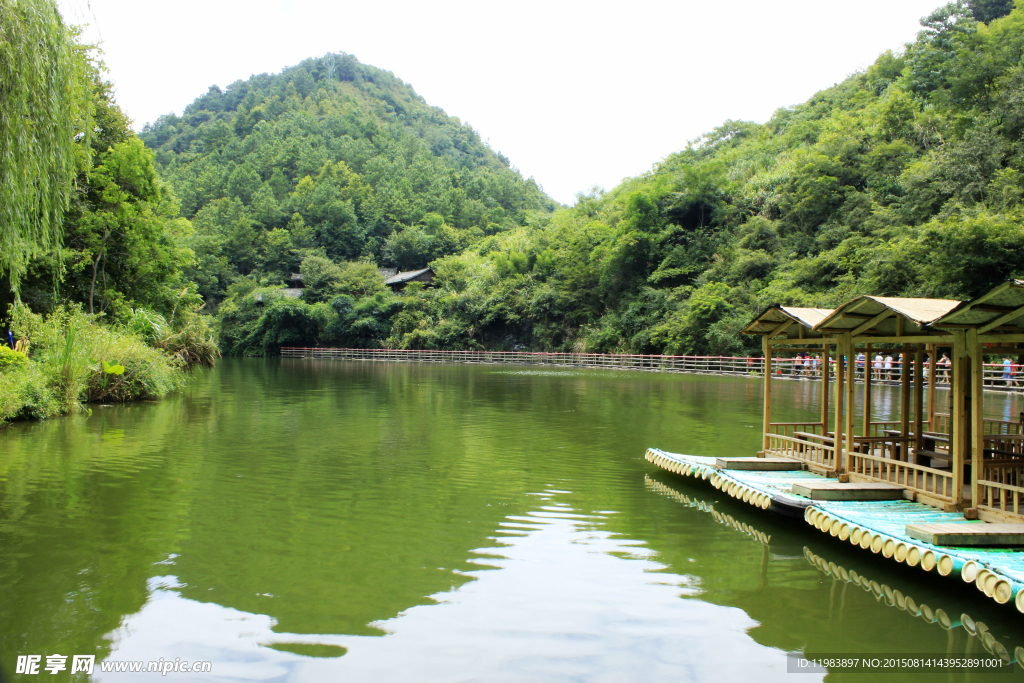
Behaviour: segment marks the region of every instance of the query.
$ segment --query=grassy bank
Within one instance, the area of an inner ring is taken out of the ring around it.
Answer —
[[[18,419],[42,419],[83,409],[87,403],[108,403],[161,398],[185,386],[188,369],[196,365],[211,367],[219,355],[215,338],[205,317],[193,311],[187,312],[176,321],[139,308],[123,323],[106,324],[76,308],[60,307],[46,317],[33,313],[26,306],[14,306],[10,312],[10,331],[18,342],[16,350],[5,344],[0,349],[0,424]]]

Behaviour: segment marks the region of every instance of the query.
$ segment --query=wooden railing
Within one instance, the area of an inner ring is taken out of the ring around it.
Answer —
[[[898,445],[909,446],[912,440],[890,439],[886,442],[882,442],[882,453],[876,455],[873,448],[871,452],[854,452],[850,454],[847,468],[849,475],[856,475],[872,481],[895,484],[916,492],[951,503],[955,501],[952,472],[919,465],[898,459]],[[899,443],[906,440],[905,444]]]
[[[834,445],[777,434],[768,434],[768,443],[764,453],[768,457],[788,457],[806,462],[812,469],[823,472],[835,470],[835,450]]]
[[[686,373],[764,377],[764,357],[702,356],[676,356],[652,354],[608,354],[561,352],[362,349],[314,347],[280,347],[281,356],[285,358],[306,358],[398,362],[493,363],[539,364]],[[828,371],[830,380],[834,380],[835,367],[825,368],[819,360],[788,357],[773,357],[771,368],[772,376],[777,379],[821,379],[822,371]],[[996,379],[996,375],[1003,372],[1002,367],[993,365],[986,368],[985,389],[1024,389],[1024,369],[1022,365],[1021,382],[1017,383]],[[863,367],[858,365],[853,375],[854,381],[860,384],[864,379]],[[883,383],[899,385],[899,365],[897,361],[894,375]]]
[[[984,421],[985,434],[996,434],[994,435],[1005,434],[1012,435],[1024,433],[1024,426],[1021,422],[1000,420],[986,418]]]
[[[570,366],[700,374],[732,375],[737,376],[763,375],[764,359],[751,357],[705,356],[671,356],[667,355],[508,351],[462,351],[428,350],[315,348],[281,347],[281,356],[285,358],[304,358],[394,362],[502,364],[520,364]]]
[[[986,454],[998,460],[1007,458],[1024,457],[1024,434],[987,434],[984,438],[984,446]]]
[[[824,429],[822,423],[784,422],[776,422],[769,425],[769,433],[772,434],[792,437],[796,432],[812,433],[820,436],[824,434]]]
[[[1024,501],[1024,460],[1013,458],[1004,460],[996,459],[985,462],[979,482],[979,500],[975,502],[975,507],[982,511],[988,511],[1016,516],[1018,521],[1024,521],[1024,515],[1021,508]]]
[[[1020,434],[1024,433],[1024,423],[1017,421],[1011,421],[986,418],[983,421],[985,434]],[[935,418],[936,422],[935,427],[932,431],[940,433],[950,433],[950,415],[946,413],[936,413]]]

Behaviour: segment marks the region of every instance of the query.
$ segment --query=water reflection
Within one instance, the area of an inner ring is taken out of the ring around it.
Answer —
[[[97,658],[203,656],[220,663],[220,677],[313,680],[470,677],[528,680],[765,678],[785,670],[785,652],[825,643],[860,650],[897,646],[908,651],[941,651],[932,626],[865,599],[835,623],[829,610],[831,585],[803,558],[803,545],[936,607],[950,584],[905,577],[890,567],[862,568],[848,552],[808,543],[804,530],[720,495],[706,483],[655,474],[645,482],[643,452],[651,446],[717,457],[754,453],[760,445],[760,385],[742,378],[617,372],[519,373],[505,367],[364,365],[227,359],[216,371],[199,374],[186,394],[160,403],[96,410],[93,415],[0,430],[0,617],[0,667],[12,672],[17,653],[95,653]],[[799,412],[818,395],[814,383],[779,382],[778,410]],[[1015,623],[975,608],[977,591],[965,588],[964,608],[996,633],[1012,633]],[[731,668],[723,674],[704,643],[712,643]],[[694,505],[652,493],[673,487]]]
[[[693,507],[705,512],[710,513],[716,522],[730,526],[734,529],[749,536],[758,542],[766,545],[770,543],[770,536],[748,524],[737,520],[731,514],[722,514],[715,510],[714,506],[703,501],[694,499],[681,493],[659,481],[652,478],[649,474],[645,474],[645,485],[652,490],[668,497],[689,507]]]
[[[842,587],[841,610],[846,601],[847,586],[859,587],[874,597],[875,601],[888,607],[903,611],[913,617],[917,617],[950,633],[945,656],[976,656],[982,649],[1006,663],[1016,663],[1024,669],[1024,646],[1018,645],[1012,651],[993,634],[985,623],[975,619],[966,613],[959,613],[959,617],[952,618],[943,607],[934,608],[896,589],[829,561],[805,548],[806,560]],[[947,604],[953,615],[958,613],[957,606],[950,600],[944,600],[938,604]]]
[[[173,576],[151,582],[151,600],[112,634],[112,660],[148,658],[156,650],[166,658],[212,660],[214,674],[192,680],[383,681],[430,681],[475,680],[500,681],[749,680],[749,671],[758,671],[758,680],[782,680],[786,674],[784,654],[756,642],[748,633],[757,624],[741,611],[692,598],[700,594],[698,577],[671,572],[642,541],[612,532],[605,525],[617,512],[589,512],[575,504],[573,492],[553,488],[536,493],[537,503],[524,514],[509,515],[498,524],[490,546],[474,549],[467,559],[476,569],[452,572],[471,581],[430,596],[434,604],[413,606],[394,617],[373,624],[384,636],[278,633],[272,617],[188,599]],[[287,644],[334,647],[337,656],[311,657],[288,652]],[[723,658],[744,662],[742,667],[722,667]],[[109,674],[110,680],[132,681],[130,674]]]
[[[716,589],[703,580],[702,600],[737,606],[761,623],[750,634],[760,643],[795,653],[836,654],[912,653],[916,654],[977,656],[988,652],[1006,662],[1024,662],[1016,613],[977,601],[975,591],[901,565],[896,571],[873,556],[863,557],[833,539],[808,538],[801,529],[767,513],[759,513],[730,499],[714,500],[720,493],[689,478],[659,472],[645,477],[645,486],[697,514],[702,514],[733,530],[738,538],[745,537],[759,541],[763,547],[756,585],[737,582],[734,570],[732,584]],[[1002,674],[957,671],[941,674],[947,681],[1006,680]],[[672,558],[674,551],[661,539],[652,544],[670,567],[679,566],[680,560]],[[894,610],[890,619],[877,610]],[[918,680],[914,674],[906,674],[906,680]],[[824,559],[825,554],[837,558],[833,561]],[[841,678],[851,674],[831,673]]]

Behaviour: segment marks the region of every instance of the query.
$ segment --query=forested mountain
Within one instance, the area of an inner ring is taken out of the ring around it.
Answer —
[[[575,206],[556,210],[531,181],[524,181],[467,128],[425,104],[401,81],[344,55],[309,61],[275,76],[260,76],[199,98],[181,117],[166,117],[142,134],[194,225],[195,277],[211,301],[228,294],[220,309],[222,341],[232,353],[275,353],[281,344],[377,346],[416,348],[516,348],[713,354],[752,351],[738,329],[770,302],[830,306],[861,293],[969,298],[1011,274],[1024,274],[1024,12],[1007,0],[977,0],[946,5],[924,19],[918,39],[799,105],[780,109],[766,124],[730,120],[645,173],[611,190],[579,195]],[[375,266],[417,267],[429,262],[438,274],[435,288],[410,287],[402,296],[386,291]],[[301,301],[277,295],[283,273],[300,266],[308,286]]]
[[[195,233],[191,242],[197,261],[189,272],[210,304],[226,295],[228,285],[241,279],[257,284],[278,283],[312,253],[337,262],[365,259],[405,269],[426,266],[428,261],[459,252],[482,237],[522,225],[531,212],[550,212],[557,205],[531,180],[524,180],[505,157],[492,151],[469,126],[426,104],[411,88],[390,73],[358,62],[351,54],[331,54],[270,75],[264,74],[231,84],[224,91],[214,86],[177,116],[167,115],[144,129],[140,137],[156,152],[157,165],[181,201],[181,215],[192,220]]]

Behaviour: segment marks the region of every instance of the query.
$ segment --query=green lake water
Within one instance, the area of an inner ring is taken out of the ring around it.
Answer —
[[[870,556],[807,527],[736,502],[705,483],[659,471],[643,459],[647,447],[708,456],[753,455],[760,443],[761,383],[751,379],[516,366],[414,365],[315,361],[226,359],[215,371],[196,372],[187,391],[163,402],[94,408],[92,414],[0,429],[0,668],[8,680],[68,680],[68,673],[16,676],[17,655],[95,654],[94,680],[323,681],[815,681],[823,675],[787,673],[786,653],[987,655],[1024,646],[1024,615],[981,596],[974,587]],[[772,418],[796,421],[813,416],[821,398],[816,382],[777,382]],[[100,661],[159,660],[212,661],[208,674],[101,673]],[[828,680],[1011,680],[1003,674],[828,674]],[[1007,418],[1024,410],[1020,397],[985,395],[990,415]],[[883,420],[900,404],[893,389],[878,388],[874,417]]]

